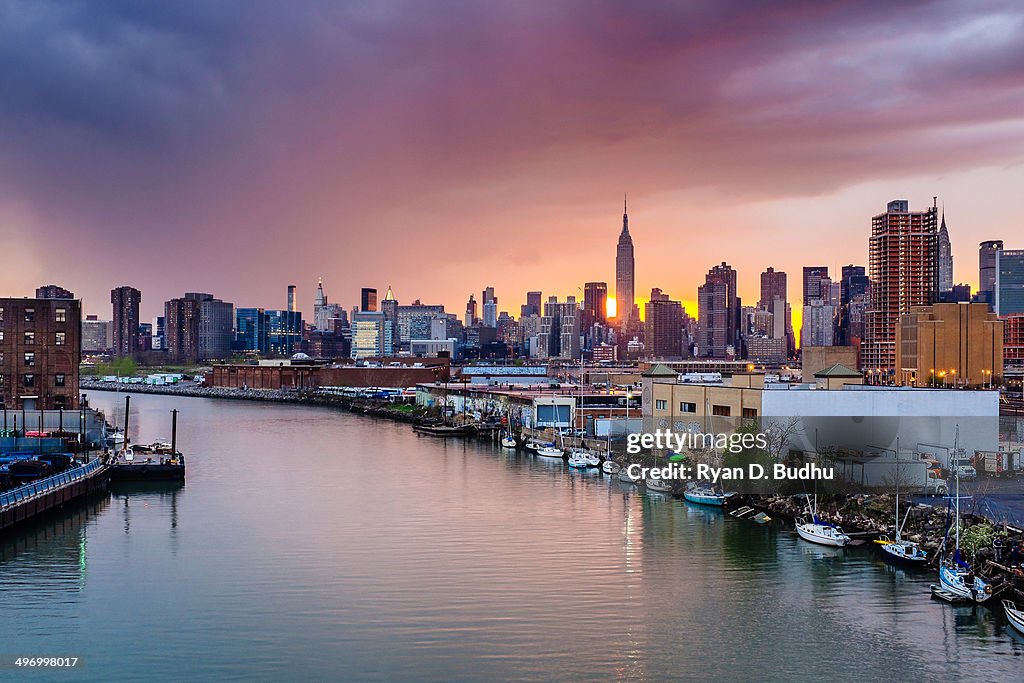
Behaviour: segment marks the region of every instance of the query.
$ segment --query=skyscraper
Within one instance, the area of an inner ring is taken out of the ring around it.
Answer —
[[[132,356],[139,352],[139,311],[141,300],[141,291],[129,286],[122,286],[111,290],[111,300],[113,312],[113,355],[118,356]]]
[[[374,288],[362,288],[360,298],[360,311],[369,312],[373,312],[378,310],[377,305],[377,290]]]
[[[953,257],[951,251],[951,244],[943,211],[938,236],[938,292],[941,293],[951,291],[954,285],[953,270]]]
[[[648,358],[652,358],[672,360],[684,357],[683,348],[683,310],[681,302],[672,300],[658,288],[653,288],[649,300],[645,305],[645,353]]]
[[[197,358],[203,360],[228,358],[231,354],[233,341],[234,315],[234,304],[216,299],[211,294],[203,293],[186,293],[183,298],[199,302]]]
[[[787,273],[780,271],[775,271],[773,267],[769,267],[760,275],[760,298],[758,304],[758,308],[765,310],[771,310],[774,299],[778,298],[787,301]]]
[[[521,307],[521,316],[524,317],[532,315],[540,315],[542,311],[542,292],[538,291],[527,292],[527,303]]]
[[[628,216],[626,203],[624,199],[624,210],[622,228],[618,240],[616,256],[616,297],[617,317],[622,326],[632,322],[634,316],[635,300],[635,268],[633,244],[628,228]]]
[[[996,278],[996,252],[1003,250],[1003,240],[982,241],[979,246],[979,287],[978,296],[979,300],[991,304],[994,299],[994,286]]]
[[[287,288],[287,312],[296,312],[296,285],[290,284]]]
[[[199,329],[201,310],[201,301],[195,298],[177,298],[165,301],[165,338],[168,355],[173,360],[180,362],[196,362],[199,358]]]
[[[589,282],[584,284],[583,328],[588,328],[596,323],[605,324],[607,319],[606,308],[607,310],[607,283],[603,282]]]
[[[831,280],[829,278],[827,266],[816,266],[806,267],[803,268],[803,281],[802,304],[807,307],[813,299],[826,299],[829,297],[824,294],[824,287],[831,284]]]
[[[482,303],[483,325],[486,327],[496,327],[498,314],[497,307],[497,299],[494,293],[494,287],[488,286],[482,292]]]
[[[477,303],[471,293],[466,306],[464,325],[468,328],[474,326],[478,320],[477,311]]]
[[[841,272],[840,291],[840,303],[838,313],[837,329],[838,333],[836,341],[837,345],[848,345],[853,343],[854,337],[860,336],[852,334],[851,319],[851,307],[854,302],[860,302],[869,289],[869,279],[863,266],[851,265],[842,266]]]
[[[995,266],[996,278],[993,287],[993,304],[995,312],[1001,316],[1020,314],[1024,313],[1024,250],[998,250],[996,254]]]
[[[740,307],[736,286],[737,280],[736,271],[724,262],[710,269],[706,276],[705,283],[698,288],[698,329],[696,343],[698,356],[708,358],[726,358],[735,353]]]
[[[388,324],[388,331],[390,338],[388,341],[392,354],[398,349],[400,342],[400,335],[398,317],[399,303],[395,297],[389,285],[384,299],[380,305],[380,310]]]
[[[340,304],[330,304],[323,288],[322,279],[319,279],[314,301],[314,327],[319,330],[324,331],[334,331],[334,321],[347,317],[344,310]]]
[[[869,245],[870,307],[865,316],[865,337],[862,343],[862,369],[882,372],[895,376],[895,352],[896,328],[901,314],[909,312],[911,307],[932,305],[937,299],[938,281],[938,209],[936,204],[922,211],[910,212],[908,200],[894,200],[887,204],[886,211],[873,217]]]

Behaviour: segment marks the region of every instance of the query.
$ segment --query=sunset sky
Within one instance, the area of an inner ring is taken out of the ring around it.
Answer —
[[[39,284],[55,282],[83,297],[85,312],[110,316],[109,289],[126,283],[142,289],[144,318],[162,311],[162,301],[187,291],[208,291],[239,306],[284,307],[286,286],[295,283],[308,318],[318,276],[331,299],[351,308],[361,286],[392,287],[400,302],[442,303],[461,315],[468,295],[493,284],[502,309],[517,314],[526,290],[578,295],[585,280],[613,281],[623,193],[628,192],[639,296],[656,286],[690,303],[708,268],[725,260],[738,270],[743,301],[757,301],[759,272],[770,265],[790,273],[790,299],[798,297],[801,266],[865,264],[870,217],[897,197],[919,210],[939,195],[953,240],[956,280],[977,283],[977,242],[1001,237],[1010,249],[1024,246],[1024,6],[1015,2],[501,2],[71,2],[0,0],[0,294],[29,296]]]

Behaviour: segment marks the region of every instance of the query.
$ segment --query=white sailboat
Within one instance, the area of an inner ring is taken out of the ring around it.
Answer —
[[[614,475],[619,473],[621,469],[622,469],[620,465],[610,458],[606,458],[601,466],[603,472],[610,475]]]
[[[812,521],[808,522],[801,518],[797,520],[796,529],[799,536],[805,540],[822,545],[836,547],[844,547],[850,543],[851,539],[840,527],[823,521],[817,515],[816,492],[813,506],[808,505]]]
[[[672,490],[671,482],[653,477],[648,477],[645,481],[645,485],[649,491],[658,492],[671,492]]]
[[[577,469],[585,469],[588,467],[587,456],[586,452],[578,450],[573,450],[568,457],[568,463],[569,467]]]
[[[979,603],[986,601],[992,596],[993,590],[990,584],[980,577],[976,576],[973,570],[967,562],[963,560],[960,552],[959,523],[960,502],[959,487],[959,472],[954,468],[955,481],[954,510],[954,552],[952,556],[941,555],[939,565],[939,574],[940,588],[958,598]],[[959,457],[960,453],[958,440],[959,434],[958,425],[955,432],[954,451],[953,455]]]

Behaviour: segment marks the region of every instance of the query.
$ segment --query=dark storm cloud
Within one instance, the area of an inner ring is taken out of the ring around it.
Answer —
[[[546,201],[553,223],[629,184],[647,193],[717,187],[734,197],[809,196],[871,179],[1013,162],[1021,157],[1020,112],[1024,110],[1024,9],[1014,3],[892,2],[430,2],[62,2],[0,1],[0,203],[25,207],[49,236],[73,240],[89,253],[113,240],[132,258],[157,251],[197,264],[212,287],[241,289],[249,267],[276,263],[261,245],[298,236],[320,245],[311,268],[325,268],[353,249],[367,249],[384,234],[394,238],[391,268],[443,253],[441,236],[463,239],[482,227],[500,232],[521,221],[511,202]],[[523,239],[540,239],[550,227],[534,219],[534,227],[515,226]],[[349,267],[363,278],[378,264],[364,258]],[[192,273],[184,272],[161,286],[184,290]],[[444,198],[459,196],[458,210]]]

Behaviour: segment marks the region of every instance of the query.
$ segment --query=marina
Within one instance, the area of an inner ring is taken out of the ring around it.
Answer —
[[[182,451],[192,453],[188,487],[117,487],[58,516],[48,516],[6,537],[0,559],[8,576],[31,572],[37,594],[16,582],[0,598],[0,608],[37,604],[33,595],[60,593],[68,568],[91,602],[121,596],[61,636],[102,663],[116,657],[117,644],[98,636],[91,621],[127,618],[127,604],[145,604],[144,584],[112,578],[138,575],[170,587],[168,599],[135,611],[141,652],[126,674],[139,681],[155,678],[143,663],[178,652],[190,652],[181,674],[205,677],[247,652],[265,622],[280,624],[253,667],[292,675],[480,680],[602,676],[620,669],[630,678],[700,676],[701,667],[681,650],[715,645],[736,677],[756,677],[759,659],[789,657],[794,681],[820,676],[821,662],[768,637],[779,628],[806,631],[806,623],[816,624],[804,643],[819,649],[838,638],[851,645],[828,660],[831,676],[871,676],[910,662],[923,675],[948,675],[983,667],[999,680],[1017,672],[1024,645],[997,599],[982,607],[928,600],[933,574],[888,566],[870,544],[865,548],[828,548],[803,541],[784,523],[754,519],[758,512],[736,500],[741,516],[662,493],[653,494],[600,468],[571,469],[565,461],[479,439],[422,437],[406,425],[315,407],[149,396],[132,406],[128,441],[164,431],[170,409],[188,412],[190,429],[179,435]],[[62,616],[62,610],[26,612],[26,629],[45,635]],[[571,651],[542,637],[544,627],[570,630],[582,639]],[[729,639],[725,625],[756,615],[755,625],[743,640]],[[374,487],[350,475],[372,452]],[[111,416],[124,397],[97,392],[92,399]],[[52,544],[75,548],[73,566],[44,550]],[[939,659],[919,645],[938,639],[948,645]],[[194,627],[167,640],[167,619]],[[812,594],[813,606],[786,598],[791,590]],[[508,583],[514,575],[518,589],[490,590],[493,581]],[[448,514],[458,514],[458,528],[445,527]],[[286,572],[290,578],[287,589],[274,578]],[[668,641],[681,655],[663,656]],[[290,443],[287,456],[271,443]],[[457,641],[444,636],[453,628],[462,634]],[[60,527],[68,514],[81,522]],[[869,661],[856,653],[873,646]]]

